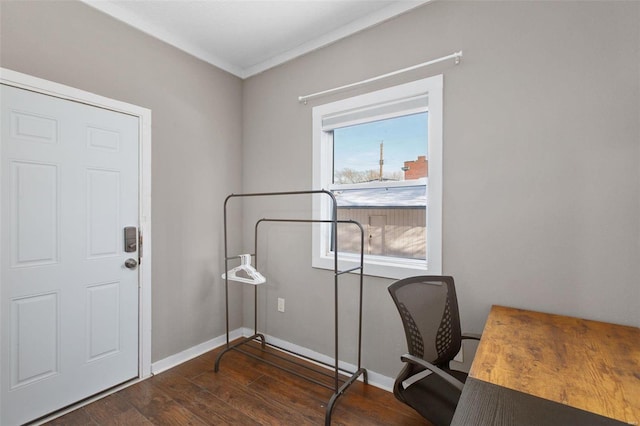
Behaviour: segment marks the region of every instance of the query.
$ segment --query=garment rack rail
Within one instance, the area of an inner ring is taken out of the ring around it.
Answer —
[[[337,204],[334,194],[326,189],[318,190],[231,194],[224,201],[224,239],[225,271],[229,271],[229,261],[240,257],[238,256],[229,256],[228,247],[227,206],[230,200],[234,198],[288,196],[311,195],[326,195],[331,199],[332,219],[308,219],[262,218],[256,222],[254,230],[254,256],[256,267],[258,262],[258,238],[260,224],[268,222],[293,223],[308,223],[331,224],[331,238],[334,256],[334,364],[327,363],[276,345],[266,341],[265,336],[258,332],[257,318],[258,296],[258,285],[254,286],[254,335],[245,337],[231,346],[230,342],[229,317],[228,274],[225,274],[225,309],[226,331],[226,348],[217,355],[214,371],[219,372],[221,358],[231,350],[239,352],[313,383],[334,391],[327,405],[325,413],[325,426],[330,425],[333,408],[338,399],[361,375],[365,384],[368,382],[367,370],[361,366],[363,292],[364,236],[364,229],[359,222],[351,220],[337,220]],[[338,307],[339,301],[338,294],[340,278],[343,274],[357,272],[359,276],[358,329],[357,354],[357,368],[354,373],[339,366],[339,328]],[[343,271],[339,270],[338,247],[338,224],[351,224],[358,227],[360,231],[360,250],[359,265]],[[269,354],[285,362],[312,371],[317,375],[322,375],[333,379],[333,384],[329,385],[310,376],[288,367],[268,360],[242,348],[246,344],[255,341],[260,342],[260,350],[264,351],[266,345],[299,358],[323,365],[331,369],[333,373],[321,372],[306,365],[272,352]],[[341,372],[346,375],[351,375],[345,380],[340,377]]]

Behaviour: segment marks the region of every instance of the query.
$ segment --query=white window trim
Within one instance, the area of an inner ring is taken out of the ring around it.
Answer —
[[[429,99],[428,142],[429,175],[427,189],[427,261],[365,255],[364,274],[397,279],[423,274],[438,275],[442,273],[442,246],[443,130],[443,75],[438,75],[416,81],[342,100],[314,107],[312,124],[313,140],[313,189],[331,189],[332,174],[331,163],[332,159],[330,133],[322,129],[322,118],[371,105],[380,104],[427,94]],[[331,230],[329,225],[313,226],[312,243],[312,267],[327,269],[334,269],[334,257],[327,244],[329,239],[322,236]],[[329,197],[313,197],[313,219],[326,219],[330,217],[331,205]],[[358,265],[359,256],[340,252],[338,257],[340,270],[345,270]]]

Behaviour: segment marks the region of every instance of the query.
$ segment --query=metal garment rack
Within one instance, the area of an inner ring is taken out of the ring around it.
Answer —
[[[229,319],[228,274],[225,275],[226,347],[216,358],[214,371],[218,373],[222,357],[230,351],[234,350],[261,361],[318,385],[330,389],[334,392],[327,405],[325,415],[325,425],[330,425],[333,408],[339,397],[362,375],[364,383],[368,382],[367,370],[361,367],[362,319],[364,244],[364,231],[362,225],[354,220],[337,220],[337,204],[334,194],[326,190],[231,194],[224,200],[224,235],[225,271],[229,271],[229,261],[240,257],[228,255],[227,205],[232,198],[243,197],[261,197],[290,196],[322,194],[329,196],[332,201],[332,219],[325,220],[317,219],[298,219],[264,218],[257,221],[255,225],[254,236],[254,255],[256,267],[258,256],[258,231],[261,224],[267,222],[298,223],[326,223],[331,224],[332,237],[332,245],[334,252],[334,357],[335,363],[332,365],[278,346],[267,342],[264,335],[258,332],[257,321],[257,312],[258,298],[257,291],[258,285],[254,285],[254,334],[249,337],[244,337],[237,343],[230,345],[229,332]],[[351,372],[339,367],[339,360],[338,335],[339,331],[338,302],[339,279],[342,274],[359,271],[359,297],[358,352],[357,371]],[[275,363],[242,349],[242,345],[259,340],[261,350],[265,350],[265,345],[295,356],[333,369],[333,374],[322,372],[305,365],[271,352],[270,355],[313,372],[315,374],[333,378],[333,386],[297,371]],[[358,266],[342,271],[338,270],[338,240],[337,236],[338,224],[352,224],[360,229],[360,262]],[[345,380],[340,378],[340,372],[350,374],[349,378]]]

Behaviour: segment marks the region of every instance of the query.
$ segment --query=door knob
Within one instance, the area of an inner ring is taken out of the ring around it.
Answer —
[[[124,266],[129,269],[134,269],[137,267],[138,263],[135,259],[131,258],[127,259],[126,259],[124,263]]]

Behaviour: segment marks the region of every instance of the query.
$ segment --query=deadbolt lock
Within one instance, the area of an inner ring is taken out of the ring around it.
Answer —
[[[135,226],[124,227],[124,252],[135,252],[137,249],[137,230]]]

